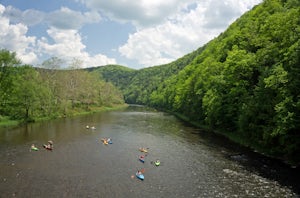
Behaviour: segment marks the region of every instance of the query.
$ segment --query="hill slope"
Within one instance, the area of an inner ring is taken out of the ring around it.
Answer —
[[[104,66],[94,68],[90,68],[87,70],[97,73],[102,78],[107,81],[109,81],[122,90],[127,103],[144,104],[149,104],[150,100],[150,96],[158,87],[162,83],[171,76],[177,75],[182,69],[193,61],[205,48],[205,46],[198,49],[193,52],[188,54],[177,60],[168,64],[146,68],[138,70],[131,69],[123,66],[112,65]]]

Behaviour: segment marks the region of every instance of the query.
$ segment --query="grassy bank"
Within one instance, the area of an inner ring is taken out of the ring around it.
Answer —
[[[19,124],[21,122],[16,120],[11,120],[7,117],[3,116],[0,116],[0,127],[9,126],[15,126]]]
[[[100,107],[91,107],[88,111],[74,108],[74,109],[66,113],[68,114],[64,115],[60,115],[56,116],[44,117],[34,118],[34,122],[37,122],[50,120],[67,117],[71,117],[87,115],[100,112],[111,111],[121,109],[128,107],[128,105],[126,104],[123,104],[119,105],[110,106],[104,107],[106,106]],[[10,120],[8,117],[0,116],[0,127],[16,126],[21,124],[25,122],[21,120]]]

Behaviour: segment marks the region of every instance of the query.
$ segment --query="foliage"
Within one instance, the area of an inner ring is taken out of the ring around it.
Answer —
[[[44,62],[40,68],[34,68],[29,65],[21,65],[21,62],[16,59],[16,54],[3,49],[0,53],[1,70],[0,74],[1,78],[0,85],[1,83],[0,91],[1,95],[0,102],[0,117],[4,117],[15,120],[21,120],[26,122],[47,117],[51,117],[66,116],[71,114],[75,111],[89,111],[93,107],[100,107],[124,104],[123,94],[117,88],[110,83],[106,83],[97,76],[84,70],[76,69],[80,66],[81,62],[75,59],[71,64],[69,70],[59,70],[61,62],[58,58],[52,58]]]
[[[136,70],[130,69],[123,66],[113,65],[103,66],[96,68],[90,68],[87,70],[97,73],[99,77],[111,82],[116,86],[121,89],[124,95],[126,103],[147,104],[152,103],[151,97],[160,97],[158,96],[151,96],[158,88],[167,79],[171,76],[174,76],[187,65],[199,54],[206,48],[203,47],[189,54],[188,54],[174,62],[164,65],[157,66]],[[157,107],[161,104],[152,104]]]

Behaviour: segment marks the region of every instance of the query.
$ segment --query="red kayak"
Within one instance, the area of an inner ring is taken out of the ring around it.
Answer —
[[[145,162],[145,156],[141,155],[143,156],[139,156],[139,160],[143,163]]]

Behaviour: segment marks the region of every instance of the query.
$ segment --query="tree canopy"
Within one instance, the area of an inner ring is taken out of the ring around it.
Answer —
[[[0,50],[0,61],[1,65],[0,70],[0,117],[7,117],[14,120],[33,121],[40,118],[65,116],[82,111],[88,111],[92,108],[107,106],[111,106],[124,103],[123,95],[117,88],[110,83],[101,79],[95,74],[79,69],[81,61],[75,60],[71,63],[69,70],[63,70],[59,69],[62,61],[55,57],[48,60],[43,63],[41,68],[35,68],[29,65],[22,65],[20,61],[16,58],[16,54],[7,50]]]

